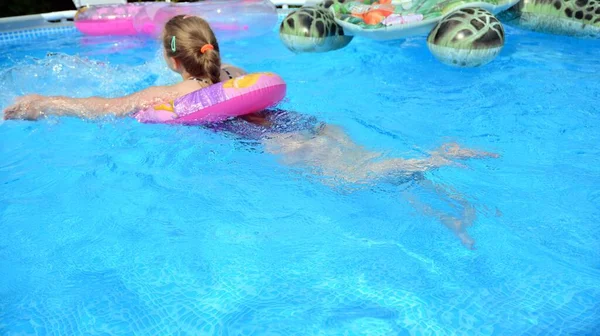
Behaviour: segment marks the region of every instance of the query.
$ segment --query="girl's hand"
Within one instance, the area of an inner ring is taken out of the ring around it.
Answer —
[[[45,97],[40,95],[28,95],[18,98],[14,104],[8,107],[4,111],[4,119],[16,119],[35,120],[42,116],[45,113],[43,113]]]

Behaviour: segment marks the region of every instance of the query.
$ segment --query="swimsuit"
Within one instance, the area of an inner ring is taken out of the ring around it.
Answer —
[[[279,133],[306,132],[311,136],[316,136],[324,125],[318,121],[315,117],[294,112],[287,111],[279,109],[269,109],[258,113],[267,121],[268,126],[256,124],[245,120],[241,118],[235,118],[220,122],[207,125],[208,128],[217,131],[223,131],[228,132],[249,140],[259,140],[270,134]],[[234,79],[226,67],[222,69],[230,79]]]
[[[262,125],[250,122],[240,118],[235,118],[216,123],[205,125],[210,129],[217,131],[223,131],[234,134],[244,139],[251,140],[259,140],[263,139],[271,134],[294,133],[304,133],[308,136],[313,137],[317,135],[324,126],[324,123],[320,122],[313,116],[298,113],[279,109],[269,109],[258,113],[264,118],[268,125]]]
[[[262,125],[244,120],[243,118],[234,118],[219,122],[203,125],[207,128],[216,131],[223,131],[234,134],[246,140],[260,140],[266,137],[270,134],[295,133],[304,133],[310,137],[317,136],[325,124],[318,121],[314,116],[306,115],[295,112],[287,111],[280,109],[268,109],[258,113],[264,120],[267,125]],[[189,77],[188,80],[193,80],[210,85],[209,80],[193,77]],[[221,69],[232,79],[234,78],[226,68]]]
[[[229,78],[229,79],[233,79],[233,77],[230,73],[226,68],[222,68],[222,70],[226,73]]]

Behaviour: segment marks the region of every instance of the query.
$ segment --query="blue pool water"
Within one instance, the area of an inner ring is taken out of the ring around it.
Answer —
[[[599,63],[600,42],[526,32],[507,27],[507,44],[499,57],[486,67],[460,70],[441,65],[429,54],[423,37],[385,44],[356,38],[346,49],[324,54],[293,55],[275,37],[222,44],[224,60],[252,71],[277,71],[288,83],[288,97],[282,106],[343,127],[358,143],[389,156],[418,157],[447,141],[502,154],[499,159],[465,161],[466,167],[448,167],[426,172],[425,179],[469,200],[476,207],[477,219],[469,230],[477,249],[468,251],[441,222],[414,209],[403,195],[411,192],[442,208],[444,201],[414,184],[396,185],[330,186],[301,166],[288,167],[258,144],[201,128],[140,124],[130,119],[91,121],[54,117],[40,122],[6,121],[0,124],[0,335],[180,334],[279,335],[592,335],[600,334],[600,152]],[[76,35],[13,44],[0,50],[0,105],[3,109],[19,94],[119,96],[152,85],[176,82],[161,62],[155,41],[129,38],[93,38]]]

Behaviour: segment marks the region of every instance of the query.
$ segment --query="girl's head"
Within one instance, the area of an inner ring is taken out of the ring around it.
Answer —
[[[203,19],[196,16],[178,15],[169,20],[165,25],[163,36],[163,44],[168,63],[173,70],[181,73],[186,72],[191,76],[198,78],[205,78],[209,80],[214,84],[220,81],[220,72],[221,62],[219,52],[219,46],[212,30],[207,22]]]

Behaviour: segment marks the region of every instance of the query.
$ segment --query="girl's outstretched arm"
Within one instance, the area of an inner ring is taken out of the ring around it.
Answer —
[[[73,116],[91,119],[108,115],[123,116],[135,111],[176,99],[179,95],[178,90],[173,86],[154,86],[127,96],[115,98],[92,97],[86,98],[73,98],[61,96],[52,96],[28,95],[17,99],[16,103],[4,110],[4,119],[20,119],[35,120],[45,115]]]
[[[45,115],[73,116],[91,119],[108,115],[123,116],[135,111],[141,110],[158,104],[162,104],[173,100],[178,97],[198,89],[197,83],[188,82],[184,82],[170,86],[155,86],[124,97],[114,98],[93,97],[85,98],[72,98],[61,96],[53,96],[29,95],[18,98],[15,103],[4,110],[4,119],[20,119],[35,120]],[[230,76],[235,77],[246,74],[245,70],[228,64],[222,64],[222,80],[228,80]]]

